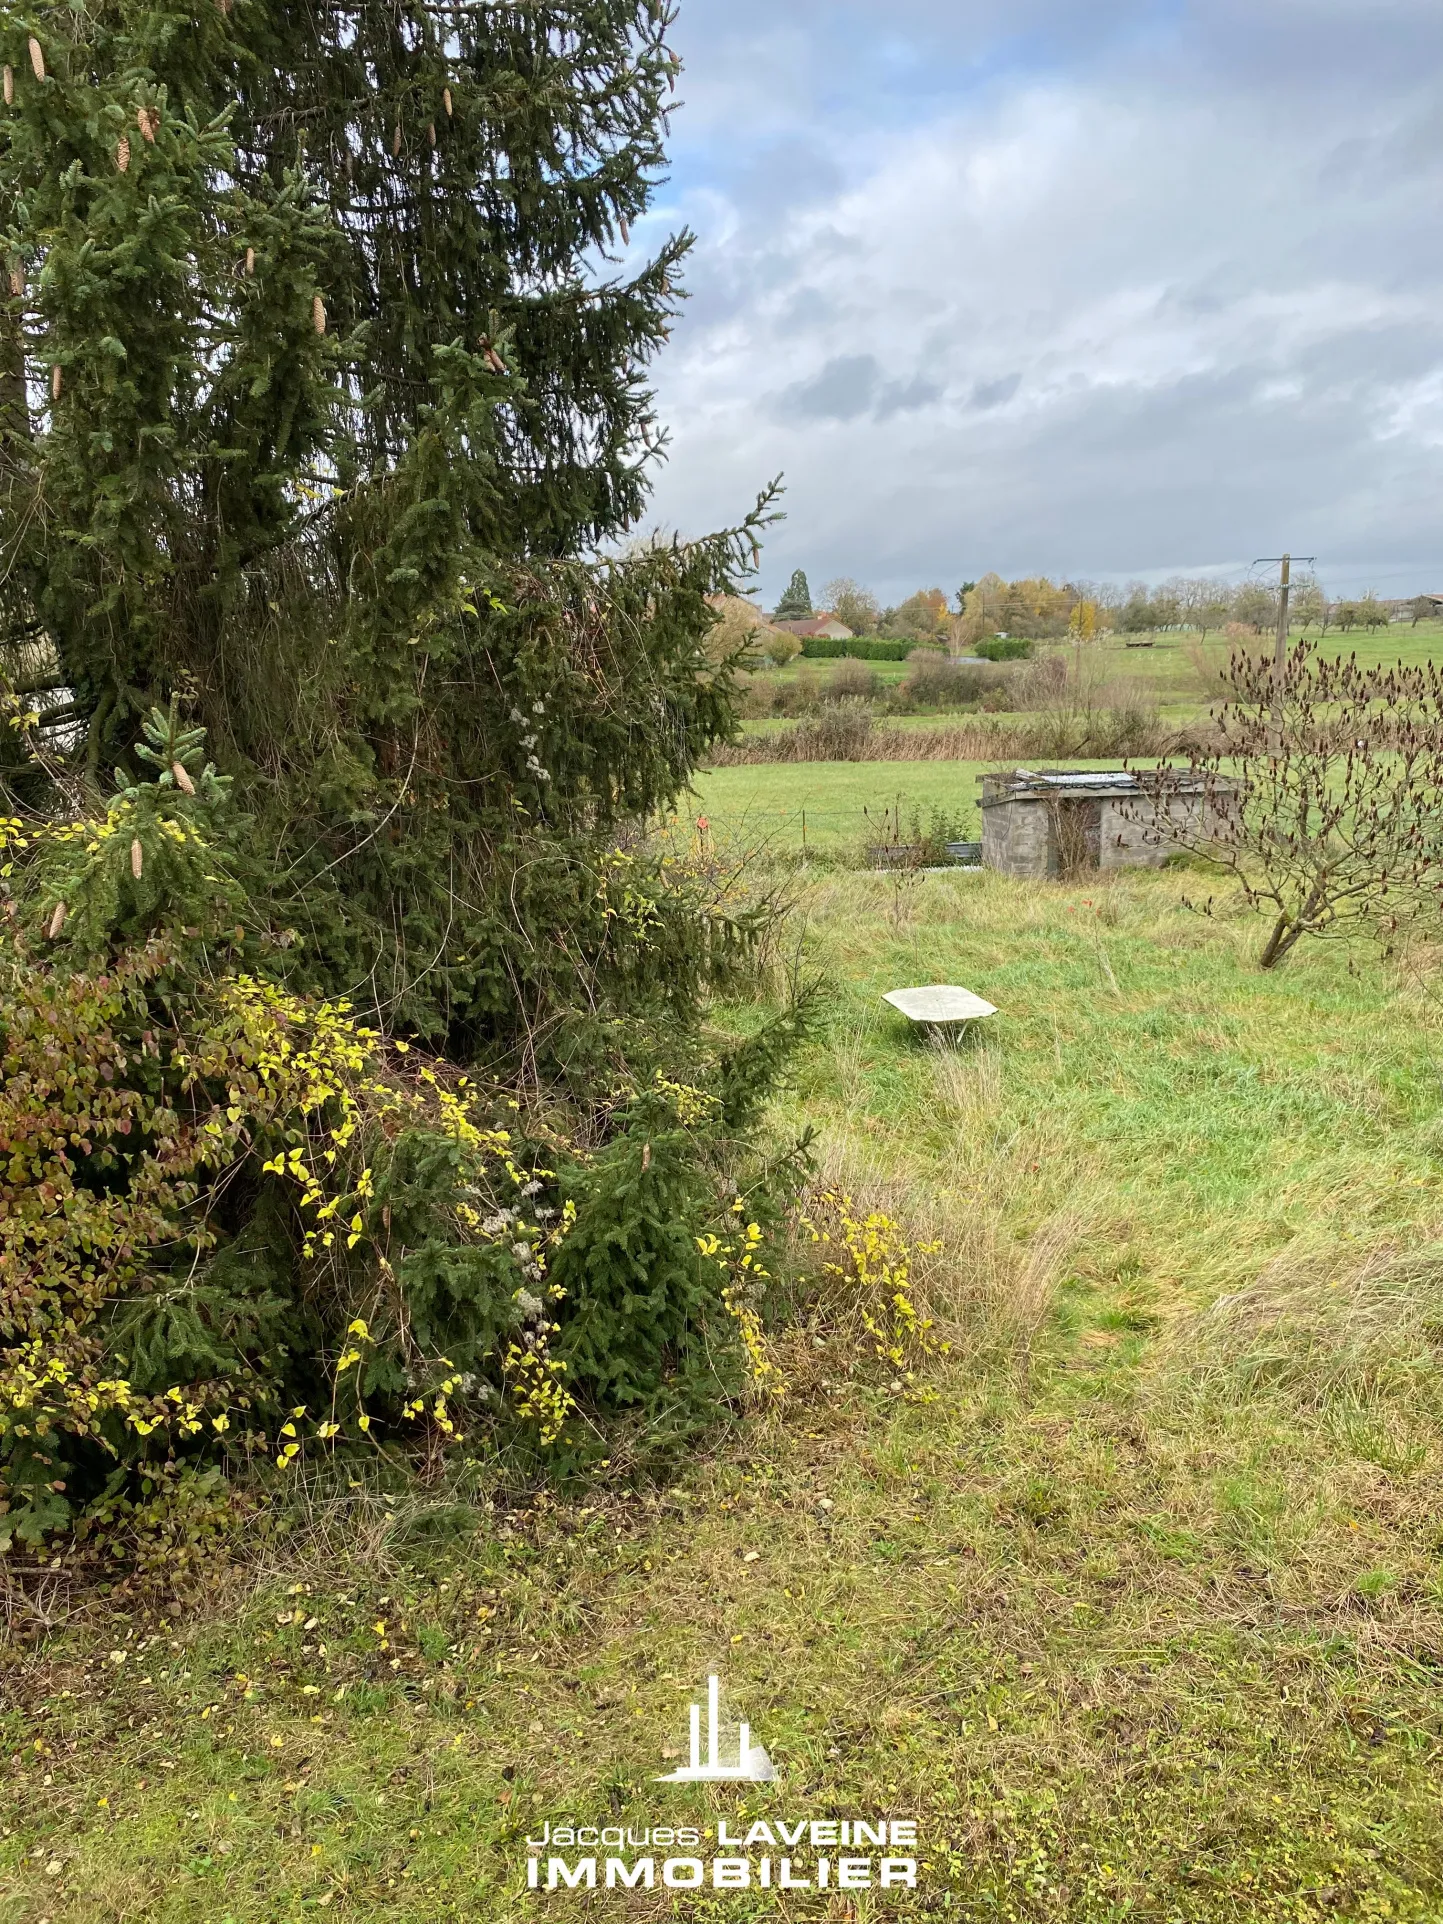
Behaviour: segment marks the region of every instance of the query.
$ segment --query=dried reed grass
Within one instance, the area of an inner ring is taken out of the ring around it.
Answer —
[[[708,764],[715,767],[825,761],[967,761],[1003,764],[1041,755],[1052,759],[1167,756],[1204,737],[1197,727],[1183,734],[1161,717],[1149,695],[1132,684],[1104,688],[1096,705],[1080,706],[1065,697],[1035,708],[1026,720],[977,719],[913,728],[879,725],[854,712],[845,719],[828,715],[765,734],[750,734],[712,749]]]
[[[944,760],[982,761],[1005,760],[1022,752],[1018,730],[999,723],[978,721],[913,729],[879,726],[851,729],[844,741],[837,729],[806,724],[764,735],[753,734],[714,749],[709,760],[713,766],[841,760],[891,761]]]

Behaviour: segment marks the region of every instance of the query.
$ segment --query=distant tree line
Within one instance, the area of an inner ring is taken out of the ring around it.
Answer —
[[[1008,581],[993,572],[963,583],[950,599],[940,587],[922,588],[890,608],[852,577],[829,580],[814,605],[805,572],[797,570],[778,605],[773,619],[792,620],[831,615],[858,636],[908,640],[966,653],[996,635],[1037,640],[1072,638],[1083,642],[1103,633],[1138,635],[1185,629],[1205,638],[1210,632],[1243,631],[1260,635],[1275,630],[1278,610],[1278,586],[1254,578],[1233,584],[1205,577],[1177,577],[1160,584],[1098,584],[1031,577]],[[1351,599],[1330,600],[1314,576],[1294,578],[1289,605],[1289,628],[1300,633],[1378,629],[1402,618],[1417,622],[1438,611],[1430,595],[1390,601],[1371,592]]]

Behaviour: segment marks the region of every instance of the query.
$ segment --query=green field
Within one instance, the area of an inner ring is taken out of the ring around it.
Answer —
[[[902,798],[904,816],[913,805],[925,812],[935,808],[962,822],[964,835],[979,821],[978,784],[984,764],[958,762],[872,763],[836,762],[746,765],[700,771],[694,782],[697,812],[706,816],[714,832],[745,847],[784,852],[802,849],[804,816],[806,847],[820,853],[860,852],[863,843],[880,839],[868,831],[864,808],[879,814]]]
[[[1089,652],[1104,676],[1133,680],[1151,689],[1167,716],[1199,713],[1213,696],[1216,676],[1225,665],[1234,643],[1214,632],[1201,642],[1193,635],[1166,632],[1156,636],[1152,648],[1127,647],[1124,636],[1107,636]],[[1418,663],[1443,654],[1443,621],[1429,620],[1412,627],[1402,622],[1369,632],[1359,629],[1345,634],[1334,628],[1320,638],[1314,629],[1305,637],[1296,629],[1291,637],[1294,646],[1306,638],[1325,656],[1356,654],[1360,662],[1374,667],[1399,661]],[[1253,645],[1264,648],[1271,646],[1269,637],[1260,637]],[[1073,660],[1073,651],[1061,645],[1057,650]]]
[[[1080,659],[1090,675],[1101,681],[1131,681],[1148,689],[1168,718],[1179,719],[1201,712],[1212,697],[1215,680],[1234,644],[1216,631],[1200,641],[1196,635],[1168,631],[1155,636],[1151,647],[1128,647],[1126,637],[1108,634],[1079,653],[1067,643],[1038,643],[1037,654],[1059,653],[1072,665]],[[1443,620],[1426,620],[1416,626],[1400,622],[1374,631],[1330,629],[1321,639],[1313,629],[1308,636],[1325,655],[1354,654],[1366,665],[1381,665],[1400,660],[1414,664],[1443,654]],[[767,672],[785,681],[794,681],[804,666],[824,682],[834,663],[794,661],[781,670]],[[898,684],[907,674],[906,664],[868,663],[884,688]],[[1293,644],[1305,638],[1299,630],[1293,633]],[[1268,647],[1267,636],[1254,645]]]
[[[802,880],[792,934],[831,985],[777,1130],[815,1124],[822,1174],[944,1248],[919,1262],[913,1290],[952,1345],[913,1401],[890,1390],[853,1318],[821,1310],[777,1348],[791,1390],[777,1409],[755,1411],[668,1484],[506,1491],[479,1468],[469,1485],[316,1485],[292,1523],[174,1615],[139,1598],[33,1592],[48,1629],[13,1597],[0,1726],[11,1765],[0,1842],[0,1916],[9,1924],[264,1924],[291,1919],[821,1919],[853,1915],[814,1896],[521,1895],[526,1839],[542,1821],[646,1823],[884,1809],[921,1818],[926,1869],[918,1898],[861,1894],[858,1923],[916,1915],[1061,1923],[1436,1918],[1443,1913],[1443,1554],[1439,1347],[1443,1318],[1443,1041],[1435,959],[1315,946],[1260,978],[1257,919],[1221,898],[1209,917],[1184,906],[1190,877],[1134,874],[1075,888],[980,876],[876,877],[822,870]],[[783,1771],[775,1788],[657,1786],[701,1681],[715,1667]],[[1002,1012],[958,1047],[929,1048],[879,1001],[883,988],[940,978],[974,986]],[[741,1030],[763,1004],[718,1012]]]
[[[980,838],[979,781],[991,763],[928,761],[909,762],[762,763],[700,771],[694,781],[695,813],[705,815],[712,833],[744,849],[781,854],[801,852],[805,817],[805,848],[818,854],[860,857],[864,844],[880,839],[869,828],[864,808],[877,817],[901,803],[904,825],[913,807],[925,818],[934,808],[959,826],[960,839]],[[1068,767],[1113,768],[1117,762],[1069,761]]]

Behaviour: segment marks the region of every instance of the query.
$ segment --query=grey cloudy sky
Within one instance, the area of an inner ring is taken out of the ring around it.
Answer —
[[[669,180],[635,245],[685,221],[697,231],[686,312],[655,373],[672,449],[655,491],[656,519],[692,532],[733,520],[772,474],[786,471],[788,518],[767,546],[761,591],[773,598],[795,565],[820,581],[847,572],[893,599],[920,585],[955,586],[985,569],[1091,578],[1242,569],[1258,554],[1314,551],[1330,591],[1443,589],[1443,7],[1433,0],[729,0],[683,0],[673,39],[684,60]]]

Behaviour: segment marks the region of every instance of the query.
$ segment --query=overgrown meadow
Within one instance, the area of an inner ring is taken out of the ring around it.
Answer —
[[[286,1518],[205,1595],[170,1610],[32,1586],[12,1597],[7,1678],[11,1800],[3,1838],[7,1919],[396,1917],[845,1916],[818,1896],[522,1895],[526,1839],[542,1821],[711,1822],[740,1810],[917,1814],[927,1866],[918,1894],[858,1897],[855,1915],[1040,1919],[1433,1918],[1440,1908],[1438,1671],[1443,1590],[1439,1523],[1440,1005],[1436,955],[1311,945],[1269,977],[1254,968],[1257,920],[1225,899],[1198,913],[1198,876],[1173,870],[1068,888],[966,874],[895,878],[826,871],[803,878],[788,929],[803,968],[827,974],[825,1015],[774,1125],[817,1124],[820,1177],[908,1230],[911,1293],[938,1340],[909,1382],[891,1374],[845,1299],[814,1296],[770,1349],[783,1383],[672,1481],[620,1488],[605,1469],[563,1488],[522,1492],[491,1476],[415,1484],[316,1476]],[[707,1669],[717,1667],[783,1773],[775,1788],[690,1790],[654,1785]],[[914,978],[966,981],[1002,1012],[959,1046],[928,1047],[877,999]],[[739,1033],[765,1016],[766,986],[721,1015]],[[776,986],[798,958],[780,947]]]
[[[1043,582],[1058,620],[958,676],[936,647],[905,663],[835,662],[826,689],[763,679],[745,610],[778,493],[701,540],[636,540],[665,433],[647,371],[677,322],[691,235],[655,229],[680,61],[662,0],[333,9],[0,3],[0,1742],[0,1924],[214,1924],[584,1917],[1271,1920],[1438,1917],[1440,1130],[1436,924],[1390,925],[1395,880],[1429,900],[1443,685],[1430,671],[1327,697],[1302,650],[1288,697],[1257,668],[1269,597],[1237,638],[1254,768],[1302,771],[1244,853],[1291,860],[1287,966],[1258,974],[1259,928],[1221,862],[1070,886],[858,866],[878,841],[937,858],[973,827],[979,761],[1170,755],[1218,689],[1225,648],[1112,643]],[[915,1818],[925,1858],[915,1893],[526,1894],[527,1841],[544,1823],[717,1824],[745,1813]],[[657,1784],[711,1671],[780,1766],[772,1787],[706,1790]],[[999,1005],[984,1032],[932,1047],[883,1007],[884,989],[959,980]],[[1352,894],[1311,883],[1362,822],[1370,856]],[[1339,756],[1372,784],[1318,836]],[[1387,941],[1314,942],[1339,898]],[[904,632],[941,639],[947,599],[924,591]],[[989,648],[991,576],[957,636]],[[924,727],[966,686],[966,725]],[[742,715],[797,728],[736,739]]]

